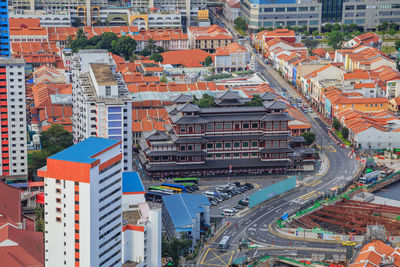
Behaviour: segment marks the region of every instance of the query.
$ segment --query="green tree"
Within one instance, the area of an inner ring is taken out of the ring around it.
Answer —
[[[118,40],[118,36],[115,33],[111,32],[106,32],[104,33],[100,34],[101,38],[97,44],[96,43],[96,48],[99,49],[107,49],[108,51],[112,51],[112,43],[114,40]],[[125,35],[124,37],[126,37]]]
[[[157,53],[161,53],[165,52],[165,49],[161,46],[157,46],[156,51]]]
[[[340,31],[341,29],[341,25],[339,23],[335,23],[332,28],[334,32],[335,31]]]
[[[399,29],[399,25],[397,23],[393,22],[391,22],[390,25],[390,29],[395,29],[393,30],[398,31]]]
[[[246,31],[248,27],[246,22],[243,18],[239,17],[235,19],[234,22],[234,23],[237,27],[239,29],[243,31]]]
[[[79,28],[77,31],[76,37],[77,39],[81,38],[85,38],[84,32],[83,29]]]
[[[355,32],[358,28],[357,24],[353,24],[355,23],[351,24],[350,23],[349,28],[351,32]]]
[[[266,30],[271,31],[273,31],[273,29],[274,28],[270,27]]]
[[[333,25],[329,23],[328,23],[324,26],[323,27],[323,31],[326,32],[331,32],[333,29]]]
[[[40,151],[35,151],[28,155],[28,171],[30,176],[36,176],[36,171],[41,168],[47,164],[47,159],[50,155],[48,151],[44,150],[38,150]]]
[[[328,41],[328,45],[329,45],[336,50],[337,49],[339,48],[344,40],[344,35],[342,32],[338,31],[331,31],[327,36]]]
[[[160,82],[167,83],[168,81],[165,75],[163,75],[160,80]]]
[[[306,144],[309,145],[311,145],[315,140],[315,133],[313,132],[304,132],[302,135],[305,140],[306,140]]]
[[[258,95],[254,95],[251,100],[245,103],[246,106],[262,106],[263,102],[260,96]]]
[[[155,43],[155,41],[151,38],[150,38],[145,48],[149,49],[147,50],[151,52],[149,53],[152,54],[156,52],[157,46]]]
[[[334,127],[335,131],[339,131],[341,127],[341,124],[339,120],[335,118],[334,119],[332,125]]]
[[[310,50],[312,50],[316,48],[318,46],[319,42],[317,40],[311,39],[305,39],[302,41],[305,46]]]
[[[205,93],[205,94],[202,95],[202,98],[194,100],[194,103],[198,105],[200,108],[213,107],[215,106],[214,98],[210,95]]]
[[[150,60],[154,60],[156,62],[162,62],[163,60],[163,56],[161,54],[157,53],[153,53],[150,57]]]
[[[116,54],[122,56],[127,60],[129,60],[134,52],[136,48],[136,44],[137,45],[135,40],[128,36],[123,36],[111,42],[111,51]]]
[[[149,56],[150,54],[151,56],[151,50],[150,52],[149,48],[145,47],[143,50],[139,51],[139,54],[145,57]]]
[[[260,32],[266,30],[266,28],[262,27],[261,27],[257,29],[257,32]]]
[[[392,36],[396,34],[396,30],[392,28],[391,27],[388,31],[389,35],[393,35]]]
[[[204,64],[204,66],[208,67],[209,66],[213,63],[212,57],[211,56],[207,56],[205,59]]]
[[[172,258],[172,266],[180,266],[179,261],[180,257],[185,255],[188,254],[190,248],[192,244],[192,240],[186,237],[182,237],[181,239],[173,238],[170,243],[166,241],[164,237],[162,240],[162,256],[164,257],[168,257]]]
[[[389,25],[390,24],[386,21],[384,21],[380,24],[382,25],[379,25],[378,29],[381,31],[386,31],[388,29]]]
[[[349,131],[347,127],[343,127],[341,130],[342,137],[345,139],[347,139],[349,135]]]
[[[40,232],[44,232],[44,207],[42,206],[36,206],[35,211],[35,230]]]
[[[350,29],[349,25],[345,24],[341,26],[343,27],[342,28],[343,32],[349,32],[350,30]]]
[[[43,131],[41,134],[41,141],[42,149],[48,151],[50,155],[54,154],[60,151],[73,145],[73,138],[72,134],[63,128],[63,126],[59,125],[52,125],[47,131]]]
[[[318,30],[314,30],[312,33],[312,34],[314,37],[318,36],[319,33]]]
[[[305,36],[309,36],[310,34],[311,33],[307,30],[303,32],[305,33],[304,34]]]
[[[399,51],[400,49],[400,40],[396,40],[394,44],[397,51]]]

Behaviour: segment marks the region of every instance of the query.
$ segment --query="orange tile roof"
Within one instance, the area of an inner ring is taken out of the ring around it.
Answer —
[[[137,41],[147,41],[151,39],[155,41],[159,41],[178,40],[188,40],[188,36],[185,32],[184,34],[181,29],[177,29],[171,30],[173,29],[157,30],[152,30],[153,29],[146,31],[147,30],[142,30],[137,34],[132,37]]]
[[[165,64],[177,65],[181,65],[189,68],[196,67],[203,67],[203,65],[202,64],[207,56],[211,56],[213,59],[213,55],[207,52],[200,49],[189,49],[191,50],[186,50],[168,51],[161,54],[163,56],[163,60],[162,64],[167,65]]]
[[[48,32],[46,28],[40,27],[31,27],[27,28],[19,27],[10,27],[10,36],[14,36],[18,35],[23,36],[36,36],[40,35],[44,36],[48,36]]]
[[[37,108],[45,108],[43,107],[48,106],[52,105],[50,97],[50,95],[55,94],[72,94],[72,85],[62,84],[50,83],[49,84],[47,80],[46,81],[36,84],[32,86],[32,90],[35,106]]]
[[[38,18],[9,18],[9,27],[14,27],[12,28],[18,27],[25,28],[36,27],[40,27],[40,19]]]
[[[368,88],[374,88],[376,87],[375,83],[356,83],[354,86],[355,89]]]
[[[294,30],[282,29],[278,29],[271,31],[267,31],[262,35],[269,37],[285,37],[289,36],[291,37],[295,37],[295,33]]]
[[[370,77],[367,71],[359,70],[355,70],[354,72],[348,73],[344,73],[343,76],[344,80],[361,79],[370,79]]]
[[[324,58],[326,55],[327,51],[322,48],[315,48],[317,49],[313,49],[312,52],[314,54],[321,58]]]
[[[196,40],[209,40],[211,39],[216,40],[220,39],[221,40],[226,40],[224,39],[233,40],[232,36],[228,30],[224,28],[217,25],[209,25],[211,26],[203,27],[190,27],[189,30]]]
[[[247,51],[247,49],[236,42],[233,42],[227,46],[223,47],[217,47],[215,52],[215,56],[222,56],[229,55],[232,53],[243,53]]]

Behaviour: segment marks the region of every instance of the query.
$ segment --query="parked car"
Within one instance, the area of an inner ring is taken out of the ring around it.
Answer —
[[[236,208],[234,209],[241,210],[245,208],[246,207],[241,205],[237,205],[233,207]]]
[[[252,190],[254,187],[254,185],[250,183],[245,183],[245,185],[250,187]]]
[[[313,112],[313,109],[312,108],[308,108],[308,112],[311,113]]]

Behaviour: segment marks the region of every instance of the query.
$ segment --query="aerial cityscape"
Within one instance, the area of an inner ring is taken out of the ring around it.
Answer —
[[[100,267],[106,266],[139,267],[182,266],[214,267],[264,266],[357,267],[400,266],[400,0],[64,0],[0,0],[0,85],[1,139],[0,186],[0,267]]]

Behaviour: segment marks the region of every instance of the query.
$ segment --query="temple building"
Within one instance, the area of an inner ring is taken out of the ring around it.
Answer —
[[[242,98],[237,91],[229,90],[222,92],[216,93],[213,103],[208,107],[199,107],[191,96],[182,94],[173,99],[173,105],[166,107],[171,125],[164,131],[158,131],[144,132],[140,142],[139,160],[147,175],[155,177],[164,177],[194,175],[208,175],[248,173],[277,173],[291,171],[310,171],[314,169],[315,157],[315,150],[305,147],[305,139],[300,136],[292,136],[287,123],[294,119],[287,114],[287,105],[269,91],[261,96],[262,102],[254,105],[249,105],[250,98]]]

